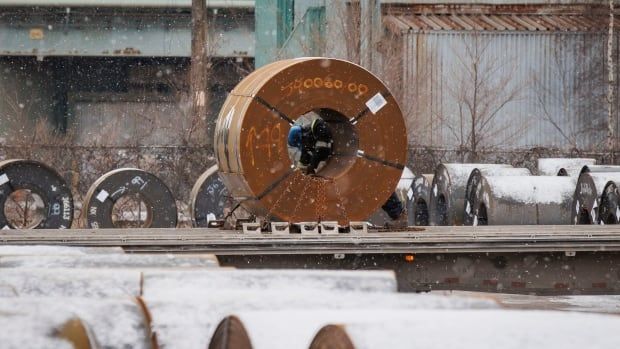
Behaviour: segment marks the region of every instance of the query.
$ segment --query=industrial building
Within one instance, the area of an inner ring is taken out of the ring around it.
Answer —
[[[608,159],[611,153],[605,142],[607,133],[607,75],[606,58],[609,10],[603,3],[528,1],[437,2],[395,1],[336,2],[321,0],[280,1],[208,0],[209,97],[208,123],[212,126],[223,100],[236,83],[255,68],[281,58],[323,55],[350,60],[370,69],[384,80],[398,99],[405,114],[408,133],[410,168],[429,170],[440,161],[475,159],[518,163],[530,167],[538,154],[581,154]],[[213,160],[210,134],[197,143],[186,140],[190,104],[188,80],[191,42],[191,2],[187,0],[96,1],[82,2],[70,0],[1,0],[0,5],[0,137],[0,157],[27,156],[47,160],[57,154],[48,146],[59,143],[71,154],[54,160],[76,186],[87,186],[94,172],[101,173],[117,164],[134,164],[156,170],[172,180],[180,168],[189,184]],[[180,198],[185,197],[189,185],[179,184],[175,191]],[[471,88],[474,77],[485,83]],[[477,64],[477,76],[471,76],[473,64]],[[47,126],[61,133],[42,132]],[[617,121],[617,98],[612,102]],[[105,158],[105,166],[95,160]]]

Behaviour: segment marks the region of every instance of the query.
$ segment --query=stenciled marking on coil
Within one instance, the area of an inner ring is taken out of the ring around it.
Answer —
[[[325,77],[307,77],[297,78],[287,84],[281,86],[280,90],[284,92],[284,96],[288,97],[292,95],[294,91],[302,92],[302,90],[319,89],[332,89],[344,93],[346,92],[355,94],[356,99],[367,94],[369,90],[368,86],[366,84],[355,82],[343,82],[343,80],[338,79],[334,79],[331,77],[327,76]]]
[[[258,131],[254,125],[249,130],[247,138],[244,144],[250,155],[251,163],[254,167],[256,160],[255,155],[256,151],[261,151],[266,155],[269,162],[274,154],[273,148],[277,149],[275,152],[279,158],[281,151],[281,143],[284,139],[282,136],[282,124],[276,124],[276,125],[264,127]]]

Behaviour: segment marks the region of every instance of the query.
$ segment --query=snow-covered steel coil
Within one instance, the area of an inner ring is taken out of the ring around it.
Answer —
[[[213,165],[198,178],[190,193],[190,211],[193,227],[208,227],[209,221],[224,219],[228,213],[235,208],[237,204],[224,184],[220,177],[217,165]],[[235,217],[247,217],[248,214],[239,206],[235,211]]]
[[[433,174],[422,174],[416,176],[407,194],[407,203],[408,225],[411,226],[429,226],[429,211],[430,199],[431,185],[433,181]]]
[[[352,221],[366,220],[394,192],[406,160],[407,136],[403,116],[397,102],[384,84],[370,72],[359,66],[343,60],[324,58],[300,58],[275,62],[256,70],[239,83],[229,95],[220,112],[215,131],[215,152],[222,180],[236,200],[250,212],[260,217],[277,217],[288,222],[317,221],[337,221],[345,225]],[[287,135],[292,124],[299,118],[310,112],[320,115],[330,126],[334,138],[333,155],[315,177],[293,168],[287,146]]]
[[[578,176],[581,170],[584,166],[595,165],[597,160],[590,158],[539,158],[537,161],[537,174],[541,176]]]
[[[513,166],[501,164],[465,164],[450,163],[446,164],[439,164],[435,171],[432,184],[430,198],[430,225],[462,225],[465,200],[465,191],[468,180],[472,170],[476,169],[500,167],[509,168]]]
[[[579,174],[586,173],[593,173],[616,172],[620,173],[620,166],[618,165],[586,165],[581,168]]]
[[[591,172],[586,166],[579,176],[577,182],[573,202],[571,214],[571,220],[572,224],[595,224],[599,223],[599,209],[601,202],[601,198],[606,185],[609,181],[620,182],[620,172]],[[620,167],[615,170],[620,171]],[[592,170],[597,171],[594,167]]]
[[[163,181],[153,174],[143,170],[131,168],[123,168],[108,172],[95,181],[89,189],[83,203],[81,218],[83,226],[87,228],[114,228],[112,213],[114,205],[119,199],[132,195],[138,195],[147,207],[145,227],[150,228],[174,228],[177,224],[177,208],[175,198],[170,190]]]
[[[473,213],[475,191],[483,176],[530,176],[531,174],[530,170],[526,168],[516,168],[494,167],[489,168],[473,169],[471,173],[466,185],[465,196],[465,203],[463,215],[464,219],[464,225],[472,225],[474,220],[474,211]]]
[[[475,191],[473,209],[474,217],[471,225],[531,225],[544,224],[548,225],[571,224],[571,211],[576,181],[574,177],[548,176],[483,176]]]
[[[620,182],[616,181],[610,181],[606,183],[601,196],[601,200],[599,210],[599,222],[602,224],[618,224],[620,221]]]
[[[5,205],[11,194],[19,190],[27,190],[39,196],[43,202],[44,208],[44,218],[33,228],[50,229],[66,229],[71,227],[74,213],[73,197],[70,189],[66,182],[54,169],[42,163],[31,160],[14,159],[0,162],[0,229],[15,229],[13,225],[6,216]]]
[[[58,298],[36,297],[0,298],[0,328],[2,328],[2,342],[0,346],[4,349],[32,348],[43,349],[123,348],[142,349],[153,349],[149,336],[149,330],[145,315],[135,298],[125,297],[112,299]]]

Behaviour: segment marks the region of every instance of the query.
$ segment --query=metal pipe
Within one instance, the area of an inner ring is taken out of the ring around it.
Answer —
[[[477,168],[489,168],[498,167],[511,168],[511,165],[499,164],[463,164],[456,163],[452,164],[439,164],[435,170],[430,198],[430,225],[463,225],[463,219],[465,192],[467,181],[472,171]]]
[[[474,198],[475,192],[481,181],[483,176],[531,176],[530,170],[526,168],[514,168],[493,167],[489,168],[483,168],[479,169],[477,168],[472,171],[467,183],[465,191],[465,203],[463,215],[464,219],[464,225],[472,225],[474,221],[474,214],[473,210],[474,204]]]
[[[529,225],[552,224],[570,224],[571,210],[576,181],[574,177],[530,176],[483,176],[475,192],[473,203],[474,217],[472,225]]]

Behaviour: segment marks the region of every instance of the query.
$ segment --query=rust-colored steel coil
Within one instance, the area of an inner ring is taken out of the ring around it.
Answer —
[[[244,208],[260,217],[273,217],[292,222],[325,220],[338,221],[343,224],[353,221],[365,220],[384,203],[396,187],[405,164],[407,139],[404,120],[398,104],[385,85],[375,76],[358,65],[342,60],[323,58],[301,58],[276,62],[256,70],[237,85],[226,100],[218,119],[215,134],[215,151],[222,180],[229,189],[232,195]],[[290,127],[299,117],[313,111],[327,121],[334,138],[332,155],[316,176],[306,175],[294,167],[288,153],[287,136]]]

